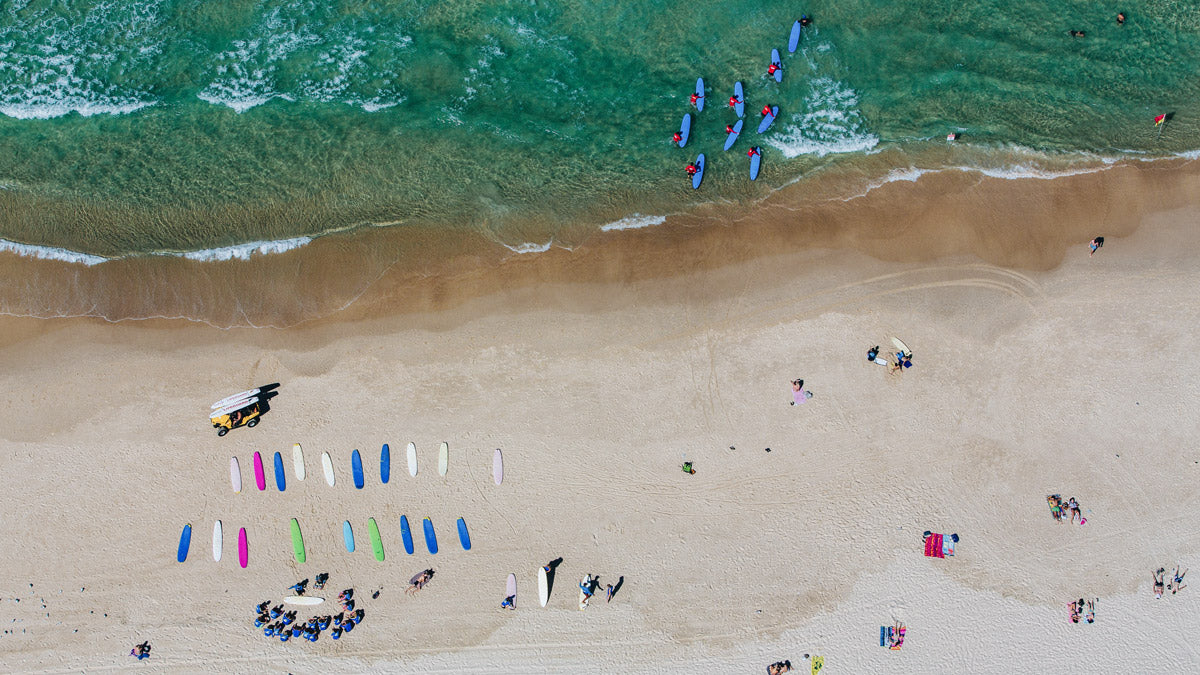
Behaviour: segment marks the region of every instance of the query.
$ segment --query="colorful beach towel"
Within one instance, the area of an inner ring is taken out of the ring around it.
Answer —
[[[933,557],[944,558],[943,545],[944,537],[940,534],[931,534],[924,540],[925,548],[924,555],[927,557]]]

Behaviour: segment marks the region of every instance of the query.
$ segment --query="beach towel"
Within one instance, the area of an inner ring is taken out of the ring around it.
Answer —
[[[896,637],[895,644],[891,645],[890,649],[895,650],[899,650],[903,645],[904,640],[906,631],[906,627],[902,626],[898,629],[898,634]]]
[[[943,539],[942,550],[943,557],[950,556],[954,556],[955,552],[955,543],[952,537],[947,537]]]
[[[944,547],[944,537],[940,534],[932,534],[925,539],[925,550],[924,555],[927,557],[945,558]]]
[[[880,626],[880,632],[879,645],[883,647],[888,645],[890,638],[890,627],[886,626]]]

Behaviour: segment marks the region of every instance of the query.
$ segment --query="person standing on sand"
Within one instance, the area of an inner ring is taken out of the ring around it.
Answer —
[[[1090,252],[1089,256],[1094,256],[1095,252],[1104,245],[1104,237],[1101,236],[1093,238],[1089,244]]]

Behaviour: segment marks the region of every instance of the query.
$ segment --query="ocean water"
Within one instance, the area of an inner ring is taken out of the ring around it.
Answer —
[[[163,253],[204,261],[266,256],[359,228],[416,226],[483,239],[522,253],[569,245],[597,231],[652,226],[706,202],[752,203],[775,189],[834,171],[858,177],[860,186],[946,167],[967,167],[1002,176],[1054,176],[1132,157],[1164,157],[1196,150],[1200,102],[1200,4],[1173,0],[1118,5],[1077,0],[947,0],[807,2],[608,0],[602,2],[431,0],[380,2],[361,0],[7,0],[0,6],[0,254],[59,259],[72,266]],[[725,100],[739,79],[746,86],[747,127],[731,152],[721,152],[725,125],[735,119]],[[707,108],[696,117],[687,149],[672,144],[697,75],[707,80]],[[710,161],[702,189],[693,192],[683,168],[700,151]],[[814,17],[795,54],[785,52],[790,27],[802,10]],[[766,135],[754,134],[762,104],[780,105],[781,115]],[[783,51],[784,81],[779,85],[765,76],[771,47]],[[754,144],[763,148],[764,174],[752,184],[745,151]],[[1119,8],[1129,17],[1122,27],[1114,19]],[[1172,114],[1161,129],[1152,118]]]

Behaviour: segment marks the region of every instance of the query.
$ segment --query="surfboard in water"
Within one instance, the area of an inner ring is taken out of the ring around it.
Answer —
[[[368,532],[374,556],[376,560],[382,562],[385,558],[383,546],[377,523],[373,517],[368,519]]]
[[[438,546],[433,526],[429,518],[423,519],[424,535],[427,548],[430,554],[436,554],[438,551]]]
[[[461,516],[457,521],[458,535],[463,549],[469,551],[471,548],[471,540],[464,520]]]
[[[702,153],[698,155],[695,164],[697,169],[696,173],[692,176],[692,181],[693,189],[698,189],[701,184],[705,167],[705,155]]]
[[[411,476],[415,477],[418,471],[417,456],[415,445],[412,441],[407,444],[407,459],[408,469]]]
[[[274,456],[274,466],[275,478],[278,490],[281,492],[285,491],[286,485],[285,473],[281,453],[275,451]]]
[[[739,136],[744,124],[744,120],[739,119],[733,126],[733,131],[727,134],[727,137],[725,141],[723,150],[728,151],[735,143]]]
[[[778,106],[771,106],[769,115],[764,116],[758,127],[758,133],[762,134],[770,127],[777,117],[779,110]]]
[[[792,26],[788,42],[788,49],[789,53],[794,53],[797,49],[802,27],[800,21],[796,20]]]
[[[297,480],[302,481],[306,478],[306,474],[303,453],[301,446],[298,442],[293,445],[293,456],[294,470]]]
[[[696,82],[695,94],[698,96],[696,107],[698,112],[703,111],[705,102],[704,95],[704,83],[703,78],[698,78]]]
[[[331,457],[328,452],[322,452],[322,465],[324,476],[329,486],[335,486],[335,477],[333,465]]]
[[[223,535],[222,522],[218,520],[214,522],[212,548],[214,562],[218,562],[221,560],[223,547]]]
[[[390,450],[389,445],[385,443],[381,448],[380,461],[380,473],[381,483],[386,484],[390,481]]]
[[[685,147],[689,138],[692,120],[691,113],[684,114],[681,124],[680,130],[681,140],[677,143],[680,148]]]
[[[750,178],[753,182],[758,177],[761,164],[761,148],[755,147],[756,152],[750,159]]]
[[[263,464],[261,456],[259,452],[255,451],[253,455],[253,465],[255,476],[256,486],[261,491],[265,490],[266,484]]]
[[[181,563],[185,561],[187,557],[190,545],[192,527],[190,523],[185,525],[181,533],[177,553],[177,561]]]
[[[400,520],[402,541],[406,553],[410,555],[414,554],[414,545],[411,533],[409,522],[406,516],[402,515]]]
[[[501,449],[497,448],[494,453],[493,464],[493,475],[495,484],[500,485],[503,480],[503,461]]]
[[[355,541],[352,527],[348,520],[345,520],[343,526],[343,532],[344,542],[347,552],[353,553],[355,550]]]
[[[352,471],[354,484],[357,489],[362,489],[364,486],[364,476],[361,458],[359,451],[356,448],[352,453]]]
[[[779,66],[775,71],[773,75],[774,78],[777,83],[781,83],[783,77],[780,53],[777,49],[772,49],[771,54],[771,63],[776,64]]]
[[[735,112],[738,118],[742,118],[744,115],[745,100],[744,96],[742,83],[739,81],[735,83],[734,90],[734,96],[737,101],[734,107]]]
[[[240,471],[240,467],[238,462],[237,457],[231,457],[230,464],[230,476],[232,488],[235,493],[240,493],[242,487],[242,483]]]
[[[248,540],[245,528],[239,528],[238,543],[239,566],[244,569],[248,566]]]

